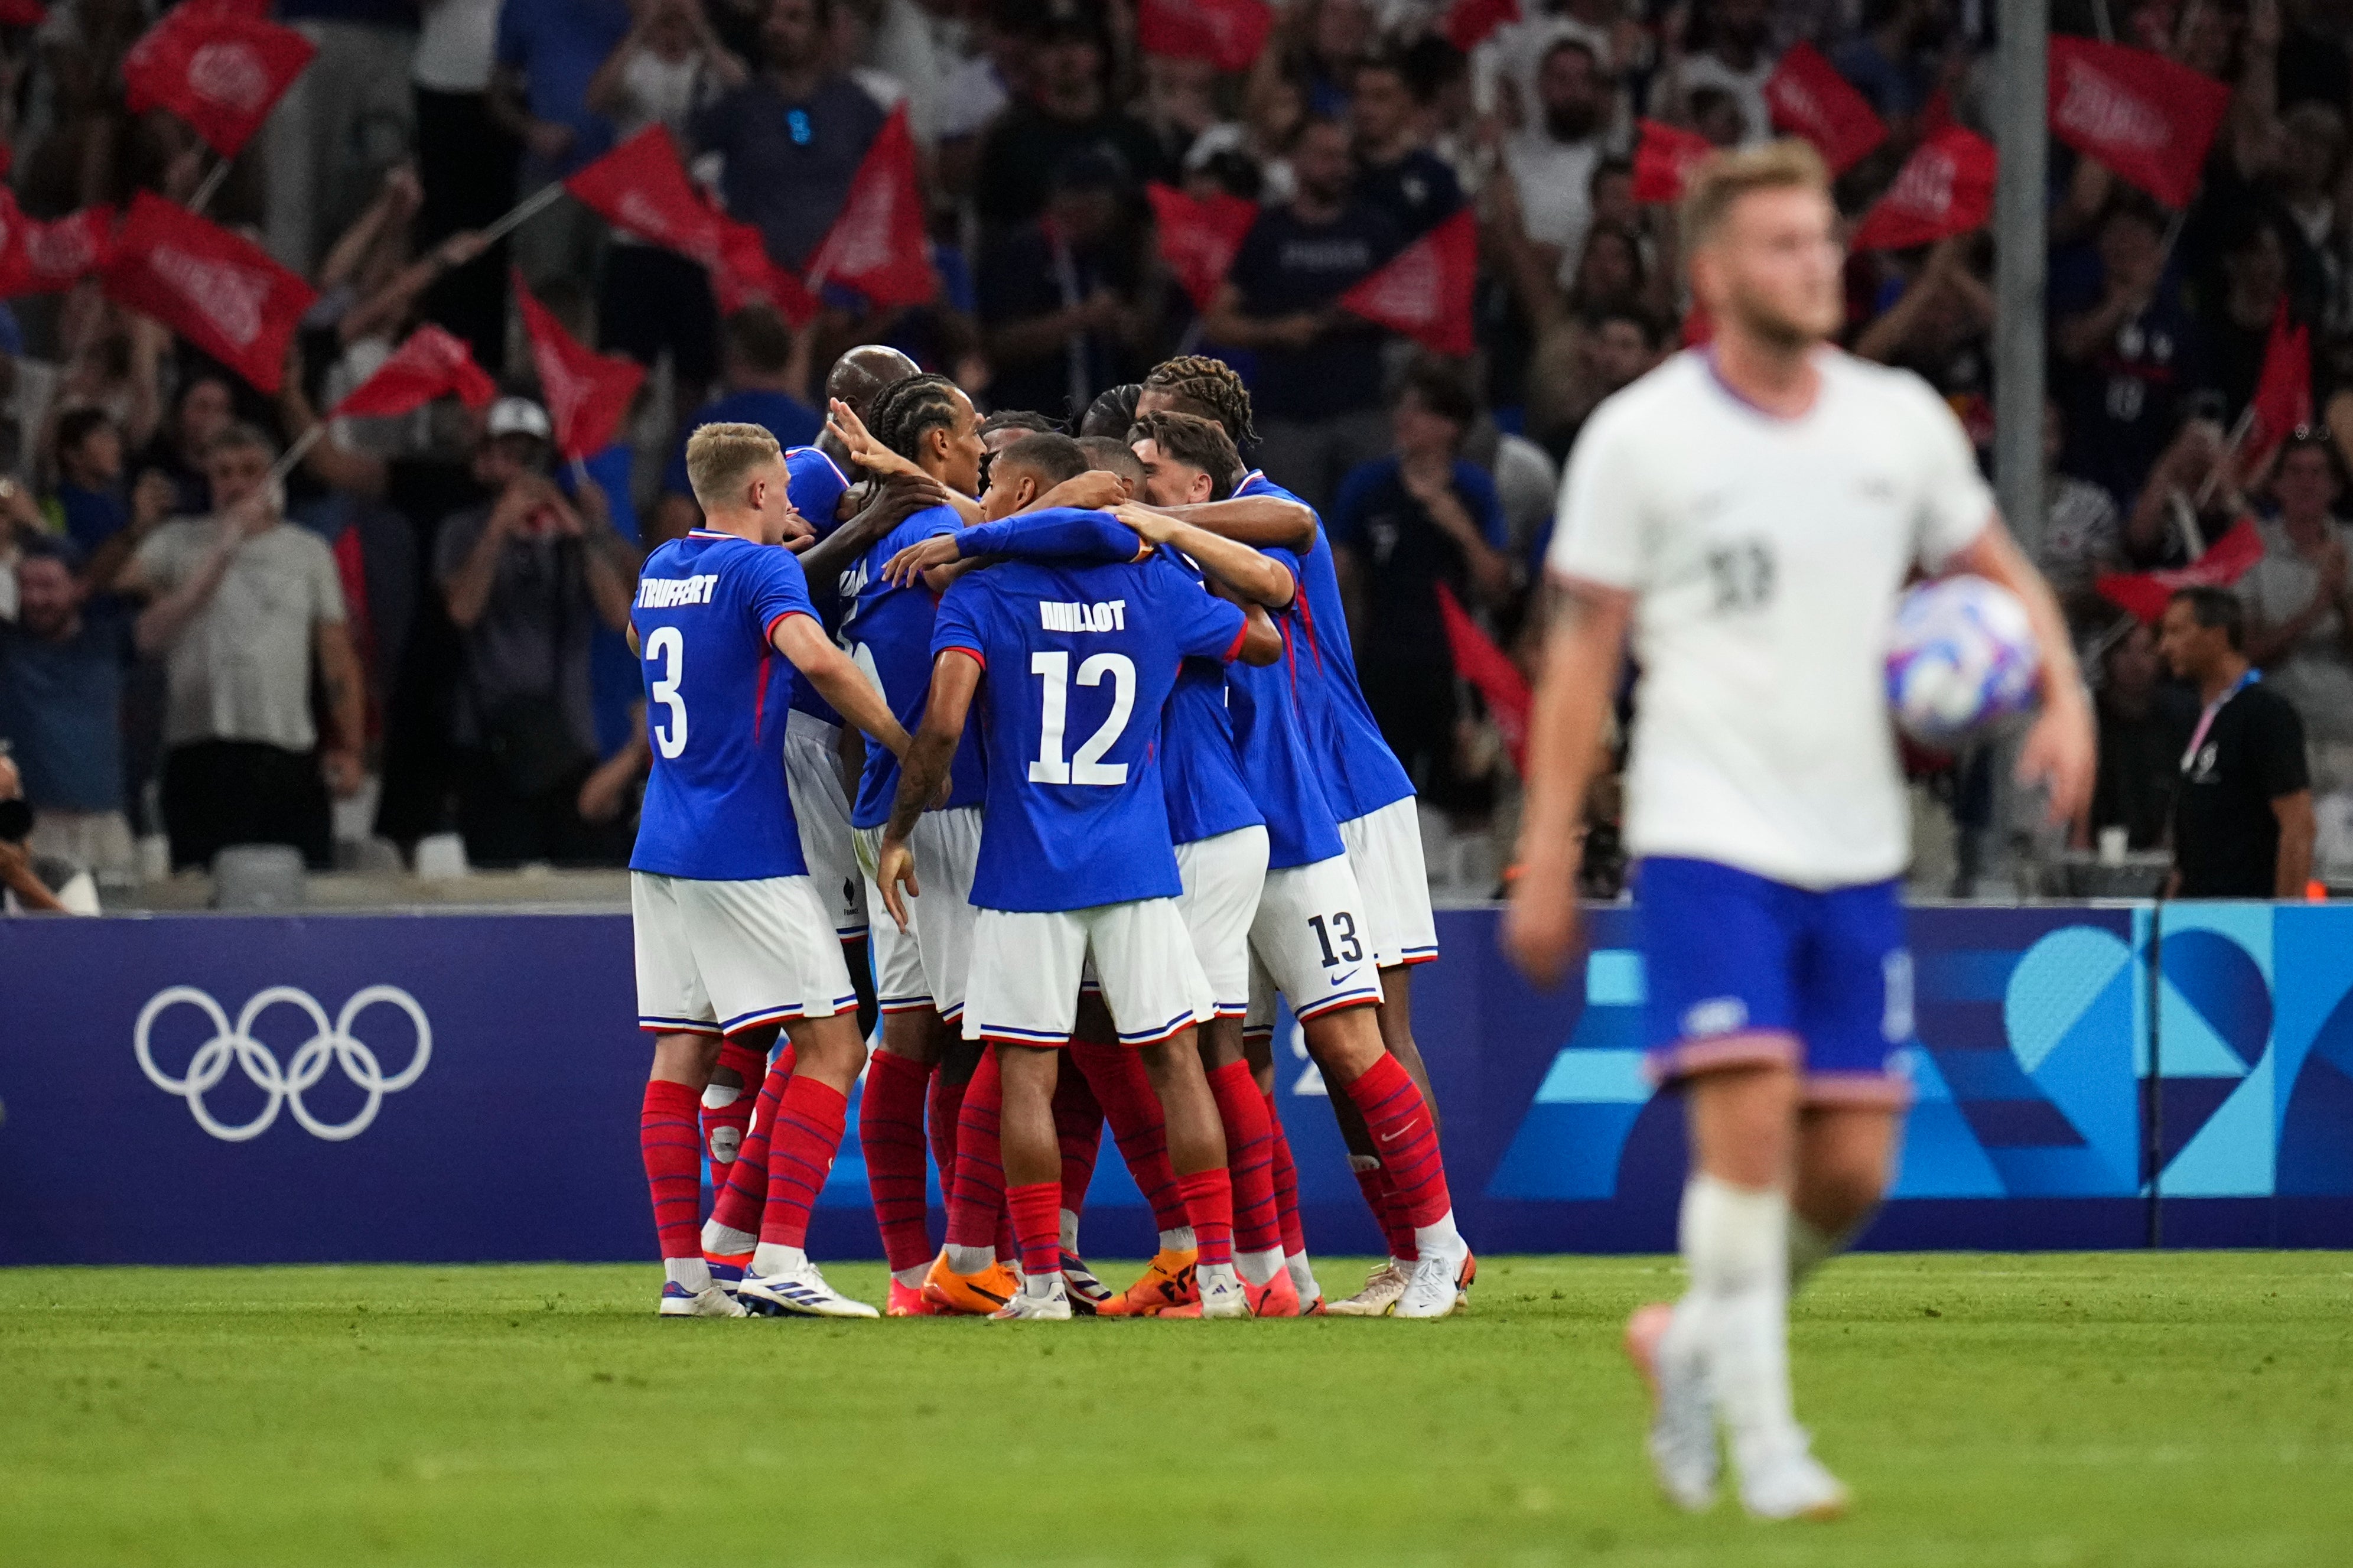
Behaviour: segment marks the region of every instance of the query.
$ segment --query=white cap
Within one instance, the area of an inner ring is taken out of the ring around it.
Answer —
[[[545,442],[553,440],[552,425],[547,412],[537,403],[527,398],[509,396],[501,397],[493,403],[488,414],[486,434],[491,438],[513,435],[528,436]]]

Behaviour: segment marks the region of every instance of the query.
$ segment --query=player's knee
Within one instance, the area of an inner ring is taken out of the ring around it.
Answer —
[[[1826,1232],[1840,1233],[1862,1221],[1882,1202],[1888,1181],[1883,1162],[1865,1150],[1842,1150],[1825,1160],[1808,1160],[1799,1173],[1794,1206],[1810,1221]]]
[[[1386,1052],[1375,1009],[1368,1006],[1345,1009],[1314,1017],[1303,1027],[1309,1054],[1324,1073],[1344,1086],[1371,1068]]]

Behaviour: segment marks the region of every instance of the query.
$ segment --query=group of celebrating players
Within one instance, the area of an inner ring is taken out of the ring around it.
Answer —
[[[955,384],[874,345],[847,353],[829,375],[826,445],[785,450],[759,426],[707,424],[690,437],[686,463],[703,525],[654,551],[641,573],[628,635],[645,667],[652,765],[632,869],[640,1026],[656,1038],[640,1137],[665,1265],[663,1316],[878,1315],[831,1287],[805,1251],[811,1208],[832,1164],[861,1070],[860,1140],[890,1274],[889,1315],[1275,1317],[1324,1313],[1442,1318],[1465,1301],[1476,1265],[1454,1224],[1426,1076],[1409,1029],[1408,968],[1437,957],[1412,788],[1358,692],[1330,546],[1313,510],[1244,465],[1237,444],[1253,440],[1247,389],[1221,361],[1187,355],[1097,401],[1075,439],[1022,415],[983,419]],[[1329,1086],[1360,1184],[1391,1252],[1357,1296],[1325,1305],[1303,1244],[1293,1164],[1270,1088],[1277,991]],[[1141,1278],[1115,1294],[1082,1261],[1076,1231],[1105,1122],[1155,1217],[1160,1248]],[[948,1211],[944,1248],[927,1230],[926,1156],[936,1160]],[[719,1196],[702,1221],[700,1172],[706,1155]]]

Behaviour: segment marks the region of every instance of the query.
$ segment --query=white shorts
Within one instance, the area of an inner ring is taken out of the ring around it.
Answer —
[[[1250,934],[1251,973],[1246,1033],[1263,1033],[1272,1030],[1276,991],[1289,999],[1294,1017],[1303,1020],[1351,1006],[1380,1003],[1382,992],[1373,950],[1366,938],[1363,899],[1347,856],[1341,854],[1304,865],[1268,871]]]
[[[881,1010],[885,1013],[933,1008],[950,1022],[963,1015],[974,951],[976,911],[970,901],[983,824],[979,807],[927,811],[918,821],[910,839],[922,894],[907,901],[911,929],[902,933],[890,916],[873,879],[883,831],[880,828],[855,830],[856,847],[871,913],[871,939]]]
[[[1267,874],[1268,835],[1264,826],[1254,825],[1174,848],[1183,889],[1176,902],[1212,993],[1215,1015],[1239,1017],[1246,1013],[1249,993],[1250,935]]]
[[[856,1008],[856,995],[839,946],[818,894],[807,875],[740,881],[703,881],[633,871],[631,889],[639,1027],[648,1032],[722,1034],[796,1018],[822,1018]]]
[[[810,879],[828,910],[838,936],[846,939],[865,934],[869,924],[864,877],[858,865],[849,821],[849,801],[841,779],[839,753],[839,726],[797,710],[788,712],[785,755],[788,791]]]
[[[1365,935],[1377,966],[1382,969],[1433,961],[1439,955],[1415,798],[1408,796],[1367,814],[1338,823],[1340,834],[1363,896]]]
[[[1152,1045],[1215,1015],[1215,1001],[1175,898],[1153,898],[1070,911],[1020,912],[984,909],[978,913],[969,1005],[965,1014],[964,1037],[1047,1046],[1067,1044],[1074,1025],[1079,992],[1091,957],[1121,1044]]]

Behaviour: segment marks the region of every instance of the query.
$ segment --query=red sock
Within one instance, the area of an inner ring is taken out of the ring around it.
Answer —
[[[1393,1239],[1389,1217],[1389,1205],[1386,1183],[1377,1157],[1351,1153],[1349,1157],[1352,1172],[1373,1219],[1386,1238]]]
[[[927,1071],[923,1066],[880,1049],[871,1055],[860,1103],[860,1138],[873,1207],[888,1265],[894,1273],[923,1265],[932,1255],[926,1220],[924,1111]]]
[[[708,1160],[714,1194],[725,1189],[730,1167],[737,1158],[758,1099],[766,1067],[765,1059],[749,1046],[731,1037],[723,1042],[716,1066],[733,1071],[741,1080],[733,1098],[722,1107],[709,1104],[712,1092],[726,1093],[715,1077],[701,1106],[702,1143]]]
[[[1416,1228],[1436,1224],[1451,1210],[1442,1161],[1431,1121],[1419,1090],[1395,1058],[1383,1054],[1375,1065],[1345,1087],[1383,1154],[1382,1174],[1386,1177],[1392,1202],[1407,1224]]]
[[[963,1096],[959,1112],[954,1191],[948,1203],[946,1241],[953,1245],[991,1249],[997,1241],[1005,1198],[999,1139],[1002,1088],[994,1048],[985,1051]]]
[[[1189,1220],[1197,1237],[1199,1267],[1231,1264],[1233,1245],[1232,1190],[1229,1170],[1221,1166],[1177,1178]]]
[[[1379,1178],[1381,1207],[1378,1211],[1391,1256],[1401,1262],[1413,1262],[1419,1258],[1414,1226],[1394,1186],[1393,1174],[1386,1162],[1374,1172]]]
[[[1082,1072],[1073,1069],[1059,1073],[1052,1107],[1061,1163],[1060,1208],[1077,1216],[1083,1213],[1086,1193],[1095,1168],[1103,1124],[1103,1113]]]
[[[1153,1212],[1156,1230],[1168,1231],[1187,1225],[1183,1196],[1166,1150],[1164,1113],[1139,1056],[1128,1047],[1072,1042],[1070,1056],[1084,1074],[1103,1111],[1130,1172]]]
[[[944,1065],[933,1073],[927,1097],[926,1116],[933,1162],[936,1165],[944,1208],[953,1190],[957,1148],[957,1122],[965,1083],[951,1080]]]
[[[684,1084],[657,1079],[648,1081],[641,1107],[640,1141],[661,1255],[665,1259],[702,1255],[696,1221],[700,1207],[700,1134],[696,1118],[697,1092]]]
[[[1228,1146],[1235,1246],[1246,1254],[1281,1249],[1282,1238],[1272,1184],[1272,1140],[1264,1100],[1246,1061],[1237,1060],[1208,1073],[1208,1080],[1219,1111]]]
[[[767,1194],[759,1229],[760,1242],[799,1248],[805,1246],[811,1210],[824,1184],[843,1136],[848,1101],[840,1092],[814,1079],[794,1078],[786,1087],[777,1107],[769,1151]]]
[[[744,1140],[730,1172],[727,1184],[715,1200],[712,1219],[729,1228],[755,1235],[759,1231],[767,1186],[768,1153],[776,1108],[794,1074],[797,1057],[793,1048],[786,1043],[767,1070]]]
[[[1269,1118],[1272,1149],[1271,1178],[1283,1245],[1287,1255],[1304,1254],[1303,1228],[1299,1216],[1296,1171],[1287,1136],[1280,1118],[1273,1095],[1270,1091],[1262,1095]]]
[[[1050,1280],[1060,1268],[1059,1216],[1061,1189],[1058,1181],[1008,1187],[1004,1195],[1018,1237],[1024,1271],[1031,1281]]]

